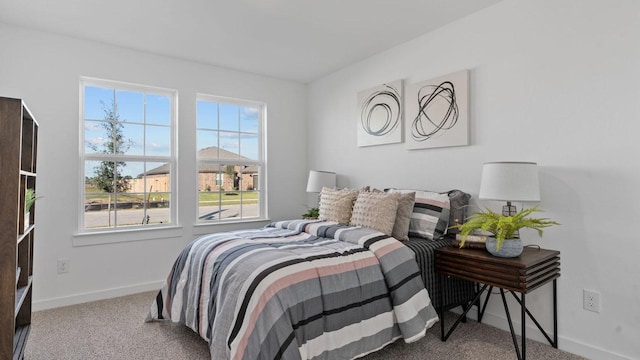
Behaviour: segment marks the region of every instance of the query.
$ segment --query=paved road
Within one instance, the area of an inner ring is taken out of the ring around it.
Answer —
[[[240,205],[225,205],[220,213],[218,206],[203,206],[199,208],[199,214],[203,219],[210,220],[226,219],[240,216]],[[118,224],[137,225],[142,224],[144,213],[143,209],[118,209],[117,213],[118,219]],[[86,228],[108,227],[108,210],[100,211],[86,211],[84,220]],[[168,222],[170,217],[170,208],[152,208],[147,210],[150,224],[156,224],[162,222]],[[255,217],[258,213],[257,203],[249,206],[243,206],[243,217]],[[114,212],[112,209],[111,214],[112,226],[114,221]]]

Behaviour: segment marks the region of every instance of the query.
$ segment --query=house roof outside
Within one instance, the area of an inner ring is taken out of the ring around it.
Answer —
[[[229,165],[242,165],[243,161],[252,161],[252,160],[236,153],[213,146],[202,149],[198,151],[198,159],[216,159],[229,160]],[[198,173],[217,173],[219,170],[218,164],[203,162],[198,162]],[[161,175],[169,173],[169,164],[167,163],[139,175]],[[258,174],[258,167],[255,165],[247,165],[241,172],[245,174]]]

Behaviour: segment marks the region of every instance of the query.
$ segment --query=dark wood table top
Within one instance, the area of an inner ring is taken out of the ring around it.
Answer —
[[[477,249],[450,247],[443,247],[435,251],[435,267],[437,272],[441,274],[460,278],[523,293],[529,292],[559,277],[560,273],[560,251],[526,247],[518,258],[504,258],[495,256],[482,249]]]

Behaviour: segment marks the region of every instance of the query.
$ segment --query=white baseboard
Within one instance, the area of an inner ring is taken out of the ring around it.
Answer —
[[[37,311],[73,305],[94,301],[107,299],[135,294],[142,292],[158,290],[164,285],[164,281],[157,281],[146,283],[133,285],[124,287],[102,290],[98,291],[72,295],[63,297],[33,301],[32,306],[32,311]]]
[[[620,354],[614,353],[608,350],[603,349],[572,339],[558,335],[558,349],[584,357],[588,359],[617,360],[633,360],[633,358]],[[502,315],[496,315],[485,311],[483,318],[483,323],[505,331],[509,332],[508,320]],[[540,332],[530,319],[527,322],[527,338],[533,340],[546,344],[549,344],[545,337]],[[516,317],[512,316],[512,320],[515,331],[517,335],[521,335],[521,324],[519,321],[519,311]],[[475,306],[466,314],[469,318],[477,321],[477,307]],[[451,312],[462,314],[461,308],[456,308]],[[547,329],[545,329],[550,337],[553,337],[553,332]],[[453,324],[445,324],[449,327]]]

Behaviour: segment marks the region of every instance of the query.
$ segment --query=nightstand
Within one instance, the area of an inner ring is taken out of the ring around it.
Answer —
[[[558,346],[557,323],[557,280],[560,276],[560,252],[558,251],[526,247],[521,255],[515,258],[502,258],[491,255],[486,250],[465,248],[446,247],[435,250],[435,271],[442,276],[449,276],[464,279],[481,285],[474,299],[466,308],[448,332],[445,335],[444,309],[440,307],[441,340],[446,341],[474,304],[478,304],[478,319],[480,323],[489,298],[494,287],[499,288],[512,337],[518,359],[522,360],[526,359],[526,320],[527,314],[554,348]],[[526,307],[526,294],[550,282],[553,286],[553,341]],[[520,305],[522,342],[519,348],[505,295],[505,290],[511,293]],[[483,306],[481,306],[481,295],[488,289]],[[441,294],[443,294],[446,281],[441,281]],[[520,299],[515,293],[520,293]]]

